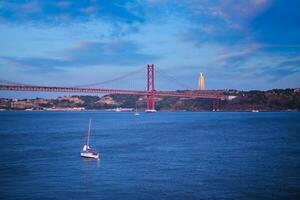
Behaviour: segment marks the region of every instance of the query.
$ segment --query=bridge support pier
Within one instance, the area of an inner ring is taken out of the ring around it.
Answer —
[[[146,112],[156,112],[155,107],[155,95],[154,78],[154,64],[150,65],[148,63],[147,70],[147,107],[145,111]]]

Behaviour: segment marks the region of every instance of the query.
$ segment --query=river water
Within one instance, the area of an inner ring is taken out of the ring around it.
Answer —
[[[80,112],[0,112],[0,199],[126,199],[130,200],[139,199],[300,199],[300,113],[261,113],[191,112],[163,112],[152,114],[142,113],[139,117],[130,113]],[[98,148],[101,154],[100,161],[81,158],[79,154],[87,127],[89,118],[92,118],[91,146]]]

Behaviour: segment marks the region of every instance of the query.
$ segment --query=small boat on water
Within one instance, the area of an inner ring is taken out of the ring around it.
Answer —
[[[90,135],[91,131],[91,119],[89,119],[89,123],[88,130],[84,145],[83,146],[80,156],[83,157],[88,158],[99,159],[99,152],[95,149],[89,146]]]
[[[138,112],[137,106],[136,106],[134,115],[137,116],[141,114]]]
[[[148,113],[156,113],[158,111],[154,109],[146,109],[145,112]]]

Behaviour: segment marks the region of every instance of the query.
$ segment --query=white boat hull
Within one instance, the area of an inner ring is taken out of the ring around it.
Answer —
[[[157,112],[157,110],[153,109],[146,109],[145,112],[149,113],[153,113]]]
[[[88,158],[99,159],[99,154],[96,154],[88,152],[83,152],[80,154],[81,156],[82,157]]]

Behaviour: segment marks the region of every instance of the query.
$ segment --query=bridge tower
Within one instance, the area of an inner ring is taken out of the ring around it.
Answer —
[[[155,95],[154,78],[154,64],[150,65],[148,63],[147,70],[147,110],[146,108],[145,112],[156,112],[155,107]]]

